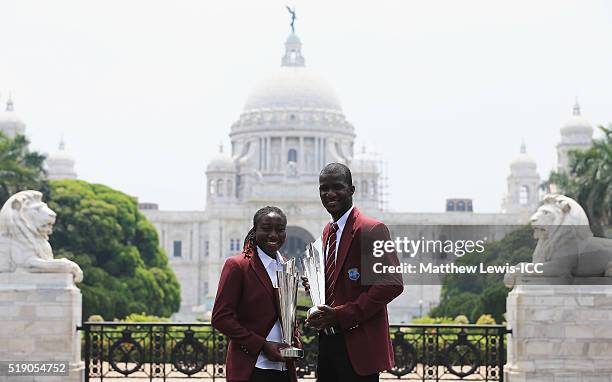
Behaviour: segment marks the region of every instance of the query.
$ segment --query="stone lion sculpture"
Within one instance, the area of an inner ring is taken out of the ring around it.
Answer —
[[[51,247],[48,241],[57,215],[42,200],[42,192],[28,190],[17,193],[9,198],[0,211],[0,273],[7,272],[14,272],[19,269],[34,273],[72,273],[75,282],[81,282],[83,277],[82,269],[75,263],[67,259],[54,259]]]
[[[568,280],[579,278],[603,277],[612,278],[612,240],[594,237],[590,228],[588,218],[584,210],[575,200],[563,195],[550,194],[545,196],[542,204],[531,217],[530,222],[534,230],[534,236],[538,241],[533,254],[533,263],[542,263],[542,273],[523,274],[519,273],[507,273],[504,278],[505,283],[509,288],[516,284],[516,277],[556,277]]]

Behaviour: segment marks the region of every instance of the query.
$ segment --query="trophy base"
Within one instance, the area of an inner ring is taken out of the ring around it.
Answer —
[[[310,317],[319,313],[322,312],[320,309],[318,309],[316,305],[312,307],[307,311],[307,318],[311,318]]]
[[[293,347],[290,347],[286,348],[280,349],[280,354],[285,358],[303,358],[305,352],[301,349]]]

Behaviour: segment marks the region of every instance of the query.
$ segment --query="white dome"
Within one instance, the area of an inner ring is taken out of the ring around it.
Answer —
[[[0,113],[0,131],[4,133],[10,137],[13,137],[18,134],[23,135],[25,132],[25,124],[18,115],[14,112],[13,107],[13,102],[9,99],[7,102],[6,111]]]
[[[583,117],[579,115],[573,115],[569,121],[565,123],[561,130],[562,133],[589,133],[589,134],[593,132],[593,128],[589,122]]]
[[[19,124],[24,125],[24,123],[18,115],[13,111],[7,111],[3,112],[0,112],[0,124],[4,125],[5,124]]]
[[[74,159],[71,155],[64,151],[58,151],[48,156],[48,161],[57,162],[74,163]]]
[[[328,110],[341,111],[341,105],[339,100],[332,88],[321,78],[311,73],[303,66],[282,66],[276,74],[268,78],[257,84],[248,97],[244,109],[246,111],[258,109],[293,108],[298,109],[305,108],[324,109]]]
[[[574,133],[593,134],[593,128],[589,122],[581,115],[580,106],[577,101],[576,102],[573,108],[573,114],[571,118],[565,123],[561,129],[561,134],[576,134]]]
[[[516,172],[516,170],[536,170],[537,166],[535,159],[526,152],[526,147],[524,143],[521,146],[520,154],[511,162],[511,172]]]
[[[207,167],[207,172],[236,172],[236,167],[234,162],[231,157],[223,153],[223,148],[221,146],[218,154],[212,158]]]
[[[49,156],[46,161],[48,179],[76,179],[77,175],[75,169],[75,161],[71,155],[65,150],[65,145],[63,139],[60,142],[58,150]]]
[[[521,154],[515,158],[511,163],[511,166],[530,167],[536,167],[536,163],[533,157],[527,154]]]

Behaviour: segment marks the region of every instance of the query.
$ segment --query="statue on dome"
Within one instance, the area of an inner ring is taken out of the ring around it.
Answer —
[[[291,24],[290,22],[291,29],[293,33],[295,32],[294,25],[296,17],[295,6],[292,8],[288,6],[286,6],[287,9],[291,16]]]

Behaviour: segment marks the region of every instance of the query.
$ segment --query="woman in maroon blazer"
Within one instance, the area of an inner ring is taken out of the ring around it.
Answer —
[[[296,382],[297,378],[294,365],[284,360],[279,350],[287,345],[283,345],[278,310],[277,294],[275,290],[276,282],[276,270],[282,260],[279,250],[286,238],[285,230],[287,222],[285,214],[278,208],[268,206],[257,211],[253,219],[253,227],[246,236],[242,253],[227,259],[222,270],[212,315],[212,325],[229,338],[226,369],[228,381],[237,381]]]

